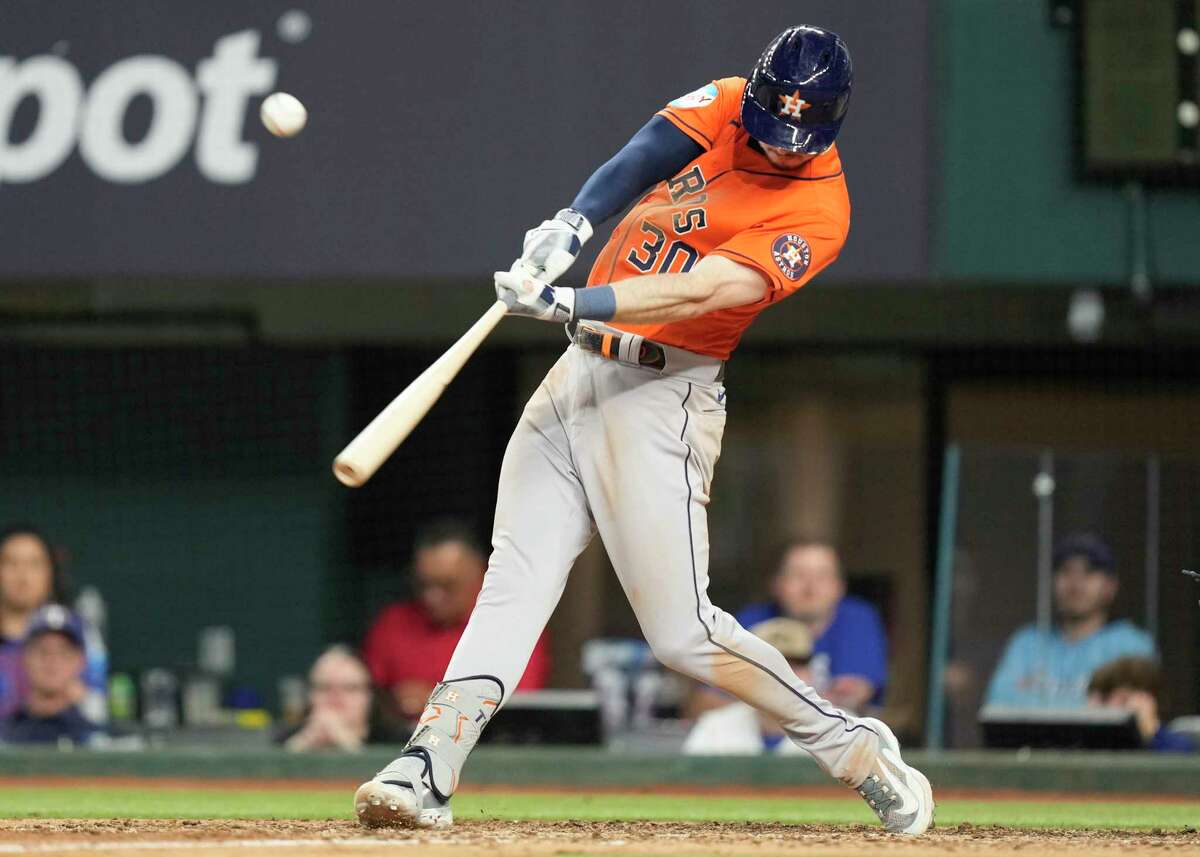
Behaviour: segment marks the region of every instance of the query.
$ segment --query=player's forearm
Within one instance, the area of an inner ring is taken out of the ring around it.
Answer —
[[[687,273],[647,275],[611,284],[579,289],[551,286],[518,270],[495,273],[497,297],[504,301],[510,313],[533,316],[546,321],[594,320],[633,323],[663,323],[688,319],[721,309],[749,304],[762,300],[767,293],[767,280],[760,272],[719,255],[712,255],[703,259]]]
[[[646,275],[611,284],[615,299],[615,310],[612,321],[636,324],[665,323],[690,319],[721,308],[715,282],[688,273]]]
[[[611,289],[612,313],[607,320],[629,323],[665,323],[690,319],[719,310],[761,301],[767,292],[767,282],[759,272],[719,255],[712,255],[701,260],[696,266],[686,273],[648,275],[618,282],[602,288]],[[576,317],[585,318],[588,304],[596,303],[588,293],[598,289],[588,289],[577,298]]]

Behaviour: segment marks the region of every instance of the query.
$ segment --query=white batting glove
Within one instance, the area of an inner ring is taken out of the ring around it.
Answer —
[[[558,212],[554,219],[544,221],[540,226],[527,232],[524,241],[522,255],[519,260],[532,275],[546,283],[552,283],[573,264],[583,245],[592,235],[592,226],[584,215],[577,211],[567,208]]]
[[[497,298],[506,304],[509,315],[521,315],[554,322],[565,323],[572,319],[575,305],[575,290],[568,287],[555,287],[529,274],[519,259],[509,271],[494,272],[494,281]]]

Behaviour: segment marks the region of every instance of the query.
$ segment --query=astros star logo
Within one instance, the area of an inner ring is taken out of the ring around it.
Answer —
[[[787,115],[799,117],[802,111],[807,109],[813,105],[801,97],[798,88],[793,94],[789,95],[780,94],[778,97],[783,106],[779,110],[780,115]]]
[[[803,253],[800,247],[794,244],[788,244],[781,253],[785,261],[792,266],[799,266],[803,260]]]
[[[772,244],[772,257],[782,274],[789,280],[799,280],[809,268],[812,252],[810,245],[802,236],[794,233],[785,233],[777,237]]]

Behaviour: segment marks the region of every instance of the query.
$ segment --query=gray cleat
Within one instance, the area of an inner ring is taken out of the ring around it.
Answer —
[[[371,780],[361,785],[356,792],[354,801],[356,815],[360,823],[368,827],[449,827],[454,820],[448,801],[440,799],[423,779],[425,761],[418,756],[401,756]]]
[[[879,734],[879,753],[866,779],[858,786],[857,791],[876,814],[888,832],[915,836],[923,833],[932,825],[935,806],[929,781],[921,772],[906,764],[901,758],[899,743],[889,728],[877,719],[867,718],[861,721]]]
[[[413,734],[401,755],[357,790],[355,797],[355,812],[361,823],[370,827],[446,827],[453,823],[449,800],[458,783],[461,770],[491,716],[499,707],[504,695],[503,682],[492,676],[478,675],[443,681],[435,687]]]

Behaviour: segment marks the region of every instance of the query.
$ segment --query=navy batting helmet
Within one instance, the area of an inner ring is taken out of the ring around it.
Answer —
[[[741,114],[743,126],[750,135],[761,143],[799,153],[818,154],[827,150],[833,143],[847,111],[853,76],[850,52],[839,36],[823,29],[807,26],[795,26],[784,31],[770,43],[756,64],[744,90]]]

